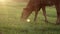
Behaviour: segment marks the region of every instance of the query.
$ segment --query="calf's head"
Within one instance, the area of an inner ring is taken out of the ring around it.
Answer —
[[[30,9],[26,8],[24,8],[21,16],[21,20],[25,21],[29,16],[32,12]]]

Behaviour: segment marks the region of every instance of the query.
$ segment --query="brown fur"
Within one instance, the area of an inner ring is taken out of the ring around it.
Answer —
[[[60,23],[60,9],[59,11],[60,7],[60,0],[30,0],[26,7],[25,9],[24,7],[21,18],[23,19],[27,19],[28,17],[32,12],[33,11],[35,11],[35,15],[34,22],[36,20],[37,16],[38,13],[41,8],[42,8],[44,17],[45,17],[45,21],[47,21],[46,12],[45,8],[46,6],[50,6],[55,5],[57,12],[57,24]]]

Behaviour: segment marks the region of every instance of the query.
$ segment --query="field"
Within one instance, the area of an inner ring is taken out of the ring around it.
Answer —
[[[49,23],[45,23],[44,21],[44,17],[41,9],[38,15],[36,25],[34,21],[33,23],[34,13],[34,12],[30,15],[29,19],[31,19],[31,22],[22,22],[20,21],[20,17],[24,7],[25,7],[27,3],[22,2],[20,3],[9,3],[5,5],[2,5],[1,3],[0,8],[0,34],[60,34],[60,25],[55,25],[56,21],[56,11],[54,6],[52,7],[46,7],[47,15],[47,16]]]

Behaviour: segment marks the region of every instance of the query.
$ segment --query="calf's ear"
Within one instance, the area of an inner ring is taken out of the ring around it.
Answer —
[[[26,10],[26,8],[23,8],[23,10]]]
[[[23,8],[23,10],[28,10],[30,8]]]

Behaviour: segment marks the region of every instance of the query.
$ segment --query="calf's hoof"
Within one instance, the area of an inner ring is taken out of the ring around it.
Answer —
[[[47,22],[49,21],[45,20],[46,23],[49,23]]]
[[[56,22],[56,25],[60,25],[60,22]]]
[[[60,23],[56,23],[56,25],[60,25]]]

